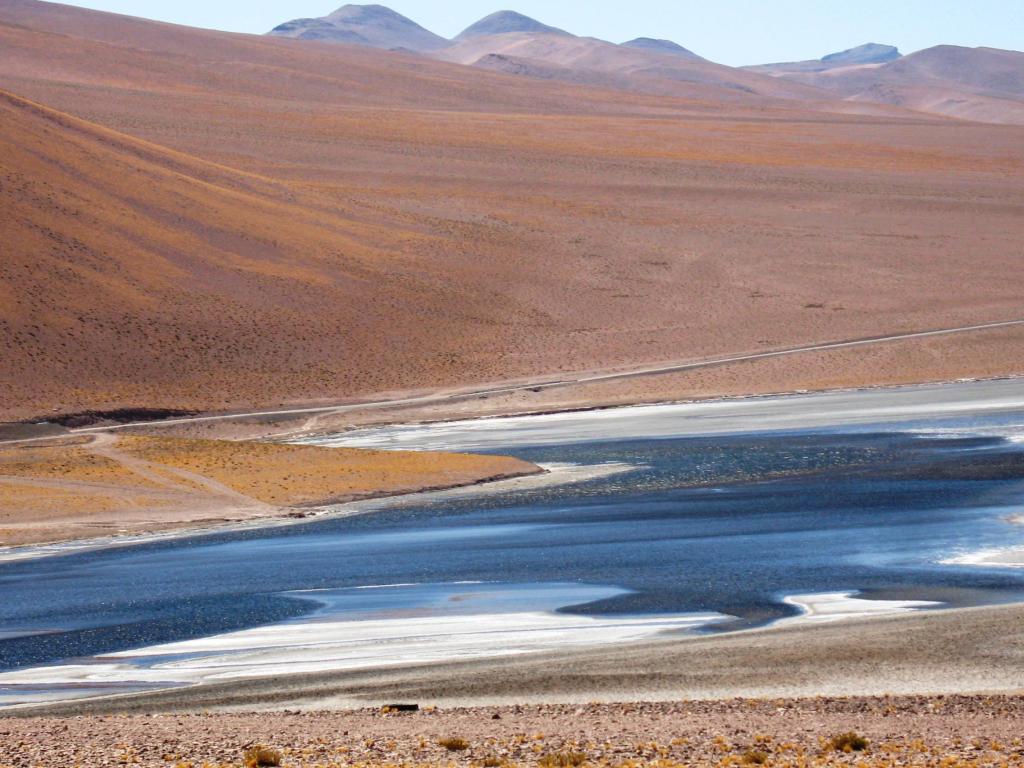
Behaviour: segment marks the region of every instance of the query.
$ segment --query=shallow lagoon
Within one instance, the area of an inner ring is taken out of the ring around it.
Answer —
[[[1024,445],[1019,440],[1021,413],[1007,410],[847,428],[674,438],[603,440],[589,432],[585,441],[486,447],[543,463],[628,464],[631,470],[581,483],[426,503],[418,500],[368,515],[258,531],[245,531],[0,565],[0,666],[7,670],[208,637],[274,624],[425,619],[437,623],[468,615],[485,616],[499,634],[504,616],[560,616],[556,631],[574,630],[581,641],[636,639],[645,633],[621,632],[631,617],[655,617],[649,632],[719,631],[759,625],[800,613],[790,596],[855,591],[865,598],[938,602],[949,607],[1024,600],[1024,571],[945,564],[949,559],[979,550],[1024,545],[1024,527],[1010,521],[1024,498]],[[503,640],[491,634],[489,652],[501,651]],[[378,585],[411,585],[381,589],[350,589]],[[565,623],[570,616],[599,622]],[[98,673],[105,660],[90,658]],[[507,649],[520,648],[509,633]],[[21,700],[9,687],[7,702]],[[333,650],[335,666],[345,661]]]

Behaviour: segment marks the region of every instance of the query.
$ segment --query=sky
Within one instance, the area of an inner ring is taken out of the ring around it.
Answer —
[[[451,37],[473,22],[496,10],[512,9],[577,34],[619,42],[642,36],[670,39],[711,60],[733,66],[810,59],[868,42],[896,44],[905,54],[942,43],[1024,50],[1024,0],[556,0],[377,0],[440,35]],[[259,34],[291,18],[322,16],[336,9],[345,0],[65,0],[68,4],[194,26]]]

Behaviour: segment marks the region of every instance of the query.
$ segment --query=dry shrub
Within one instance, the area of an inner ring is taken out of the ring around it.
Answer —
[[[749,765],[764,765],[769,760],[769,755],[763,751],[751,749],[744,753],[742,757],[742,763]]]
[[[577,768],[587,762],[587,757],[584,753],[576,752],[566,752],[564,753],[550,753],[543,756],[537,761],[540,768]]]
[[[449,751],[463,751],[469,748],[469,742],[459,737],[446,737],[438,740],[438,744]]]
[[[246,750],[244,754],[244,762],[245,768],[274,768],[281,765],[282,756],[279,751],[260,745],[256,745]]]
[[[830,749],[847,753],[854,752],[859,752],[865,750],[869,743],[867,739],[853,731],[839,734],[831,738],[827,743],[827,747]]]

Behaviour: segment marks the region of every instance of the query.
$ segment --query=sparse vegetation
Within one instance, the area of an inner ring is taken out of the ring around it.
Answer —
[[[281,765],[282,756],[279,751],[260,745],[255,745],[244,752],[244,762],[245,768],[273,768]]]
[[[0,494],[0,517],[5,520],[4,544],[28,544],[65,538],[69,529],[79,538],[109,533],[108,519],[117,518],[126,534],[149,530],[155,518],[183,525],[210,517],[210,509],[246,508],[248,514],[308,517],[310,511],[290,507],[388,495],[417,489],[460,485],[541,471],[526,462],[506,457],[426,452],[381,451],[268,444],[254,442],[116,435],[69,439],[52,444],[4,446],[0,451],[2,474],[17,479]],[[396,703],[388,706],[392,712],[415,711],[415,705]]]
[[[721,768],[1021,768],[1024,740],[1016,735],[1024,716],[1024,698],[1010,696],[862,700],[857,721],[850,722],[849,700],[820,702],[784,700],[570,706],[540,705],[499,711],[506,723],[492,727],[494,709],[427,712],[405,718],[383,718],[372,709],[332,718],[318,714],[266,714],[262,722],[230,715],[153,718],[66,719],[68,730],[53,731],[52,721],[8,720],[0,725],[5,751],[1,766],[89,766],[105,764],[152,768],[402,768],[689,768],[694,765]],[[261,733],[273,747],[254,744],[242,734]],[[90,760],[80,751],[82,742],[94,745]],[[890,735],[868,741],[865,732]],[[258,722],[265,730],[249,731]]]
[[[587,762],[587,757],[584,753],[578,752],[558,752],[543,755],[538,761],[539,768],[576,768]]]
[[[848,753],[864,751],[867,747],[869,743],[867,739],[853,731],[839,734],[828,740],[827,747],[832,750]]]
[[[469,742],[462,738],[450,736],[439,739],[438,744],[451,752],[464,751],[470,748]]]

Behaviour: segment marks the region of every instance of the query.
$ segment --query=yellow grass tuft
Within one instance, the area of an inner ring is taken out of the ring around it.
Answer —
[[[537,761],[540,768],[576,768],[583,765],[587,762],[587,758],[586,754],[579,752],[560,752],[546,754]]]
[[[245,768],[274,768],[281,765],[282,756],[279,751],[260,745],[256,745],[246,750],[244,754],[244,762]]]
[[[829,739],[826,745],[828,749],[847,753],[864,751],[867,747],[869,743],[867,739],[853,731],[839,734]]]
[[[464,739],[457,737],[445,737],[438,740],[438,744],[447,750],[452,752],[468,750],[470,746],[469,742]]]

